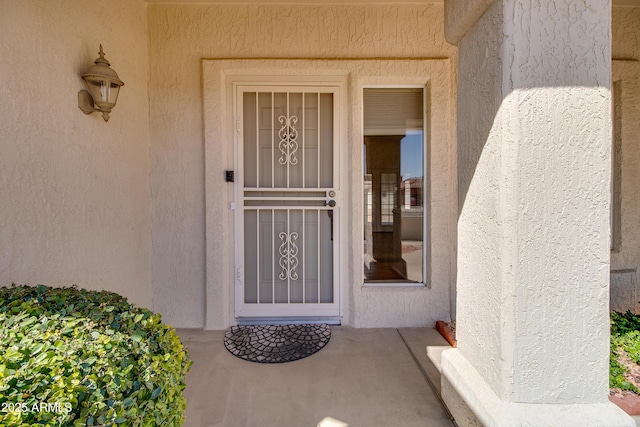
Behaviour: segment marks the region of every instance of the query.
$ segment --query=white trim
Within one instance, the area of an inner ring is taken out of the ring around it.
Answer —
[[[428,225],[428,220],[430,216],[430,177],[429,158],[428,154],[429,148],[429,129],[427,128],[429,107],[427,94],[429,87],[428,83],[426,84],[405,85],[399,84],[382,85],[380,84],[365,84],[360,87],[360,102],[363,107],[361,110],[361,123],[364,127],[364,89],[422,89],[423,99],[423,120],[422,124],[423,144],[423,240],[422,282],[402,282],[364,281],[364,271],[362,275],[363,279],[362,288],[370,287],[374,288],[387,287],[396,288],[409,287],[418,288],[422,287],[431,288],[430,271],[430,235]],[[360,264],[359,268],[362,269],[364,264],[364,226],[361,231],[363,238],[361,239]],[[364,162],[360,162],[360,180],[362,185],[364,185]],[[359,203],[363,206],[362,193],[359,199]],[[364,128],[361,130],[364,138],[365,133]]]
[[[239,326],[240,325],[277,325],[300,324],[318,324],[341,325],[341,317],[335,316],[328,316],[309,317],[283,317],[279,318],[269,317],[240,317],[236,319]]]
[[[420,282],[401,282],[397,283],[391,282],[386,282],[382,281],[378,282],[374,281],[366,282],[361,286],[364,288],[382,288],[386,287],[395,288],[401,288],[408,287],[421,288],[428,287],[424,283]]]

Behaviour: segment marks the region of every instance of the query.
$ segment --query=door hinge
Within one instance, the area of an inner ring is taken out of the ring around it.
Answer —
[[[239,133],[240,133],[240,121],[238,118],[236,121],[236,132]]]
[[[240,283],[242,282],[243,275],[242,272],[242,267],[237,267],[236,270],[236,281]]]

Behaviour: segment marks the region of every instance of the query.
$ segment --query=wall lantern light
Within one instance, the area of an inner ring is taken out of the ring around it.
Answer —
[[[87,84],[89,91],[85,90],[78,91],[78,106],[85,114],[89,114],[95,111],[100,111],[106,123],[109,119],[109,114],[116,103],[119,90],[124,84],[119,78],[116,72],[110,68],[110,62],[104,58],[104,52],[100,44],[99,58],[95,59],[95,65],[91,66],[82,77]]]

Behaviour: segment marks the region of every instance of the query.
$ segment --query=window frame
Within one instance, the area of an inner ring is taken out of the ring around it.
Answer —
[[[385,281],[367,280],[364,273],[365,235],[365,222],[360,230],[361,241],[360,260],[359,264],[362,272],[362,288],[377,288],[381,287],[404,288],[413,288],[417,287],[430,288],[430,273],[429,269],[430,245],[429,219],[430,215],[430,182],[429,147],[429,123],[428,84],[362,84],[359,89],[361,122],[360,130],[362,140],[358,142],[363,145],[365,136],[364,113],[364,94],[366,89],[422,89],[422,123],[423,187],[422,192],[423,204],[422,227],[422,281]],[[366,187],[365,175],[366,169],[366,157],[363,153],[359,177],[362,190]],[[364,214],[368,213],[363,191],[359,198]]]

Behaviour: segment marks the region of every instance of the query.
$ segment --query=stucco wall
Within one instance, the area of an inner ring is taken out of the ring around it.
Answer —
[[[443,5],[394,4],[312,5],[183,5],[151,4],[149,8],[151,63],[150,97],[153,108],[151,112],[151,161],[153,254],[152,259],[152,278],[154,293],[154,307],[163,313],[170,322],[183,327],[200,327],[204,325],[206,276],[213,275],[219,280],[219,288],[231,286],[224,277],[224,261],[209,260],[209,268],[216,271],[206,271],[206,246],[212,242],[205,241],[205,171],[203,126],[201,58],[392,58],[453,57],[456,50],[445,42],[443,32]],[[451,255],[432,267],[450,278],[452,274]],[[231,248],[218,241],[220,257]],[[407,298],[401,298],[398,308],[411,305]],[[444,251],[452,252],[452,244],[446,242]],[[226,238],[215,234],[206,238]],[[444,226],[450,232],[451,223]]]
[[[611,254],[611,309],[622,311],[631,310],[640,314],[640,284],[637,276],[640,265],[640,197],[640,133],[638,129],[640,117],[640,7],[614,7],[612,11],[612,79],[619,87],[615,101],[620,111],[618,126],[619,135],[614,176],[619,194],[614,197],[614,214],[618,215],[619,222],[614,219],[614,237],[618,231],[619,239]]]
[[[457,301],[458,307],[469,307],[457,310],[458,335],[460,349],[474,355],[472,363],[489,384],[496,388],[500,387],[501,360],[495,356],[501,353],[501,330],[502,278],[499,270],[502,262],[499,215],[500,163],[500,133],[491,129],[500,126],[500,119],[497,115],[503,99],[502,84],[501,42],[502,38],[502,11],[500,2],[495,2],[460,42],[458,54],[459,67],[458,96],[467,99],[483,99],[483,108],[477,108],[477,104],[458,99],[458,183],[460,218],[458,225],[458,261],[464,262],[465,268],[458,268],[458,284]],[[475,284],[462,287],[461,283]]]
[[[615,59],[633,59],[640,62],[640,7],[614,7],[612,9],[612,57]]]
[[[581,354],[579,367],[590,372],[604,372],[607,347],[606,303],[608,252],[608,194],[611,156],[607,142],[609,135],[609,27],[606,2],[573,2],[575,9],[555,9],[552,2],[539,2],[525,8],[520,0],[497,0],[459,43],[459,107],[458,111],[460,194],[458,289],[459,349],[499,397],[508,401],[538,403],[581,403],[603,401],[605,376],[582,376],[561,357],[549,357],[557,347],[570,354]],[[463,103],[466,98],[485,103],[482,109]],[[586,43],[583,33],[585,26],[595,36]]]
[[[148,55],[145,5],[142,1],[116,0],[107,3],[94,0],[26,0],[0,2],[0,167],[0,286],[19,284],[77,285],[81,287],[117,291],[141,306],[151,306],[149,255],[150,241],[148,130]],[[85,115],[77,108],[77,92],[85,87],[80,75],[96,60],[100,42],[113,67],[125,83],[109,122],[105,123],[99,114]]]

